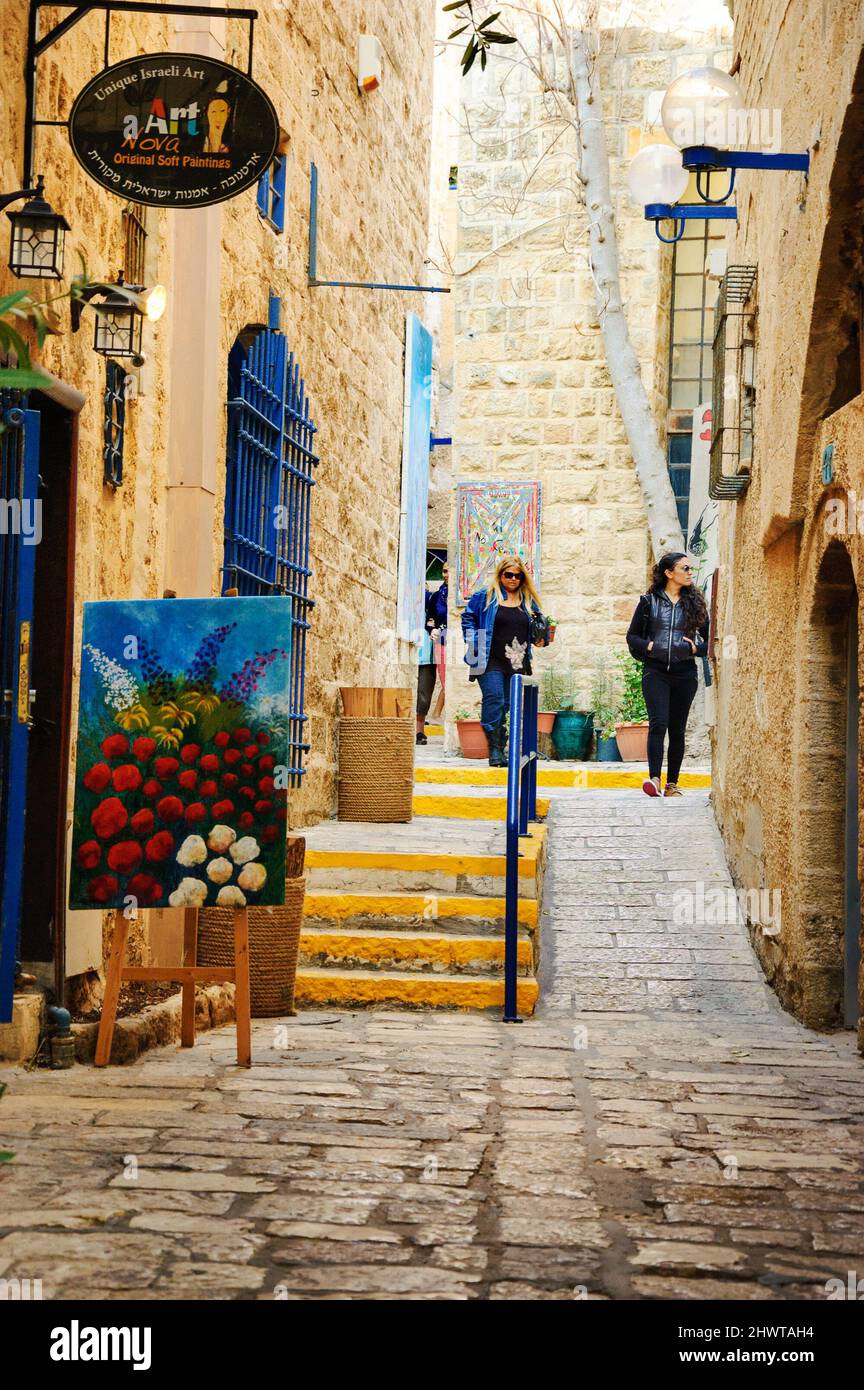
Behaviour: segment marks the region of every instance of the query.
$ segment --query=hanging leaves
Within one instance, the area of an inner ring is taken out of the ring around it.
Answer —
[[[490,48],[496,45],[508,45],[516,42],[515,37],[505,32],[491,27],[501,16],[500,10],[492,13],[479,23],[475,21],[472,0],[453,0],[442,8],[445,12],[459,12],[457,17],[465,22],[461,24],[449,34],[448,38],[452,40],[471,29],[471,35],[462,54],[460,61],[463,76],[467,76],[479,54],[481,69],[485,71]]]

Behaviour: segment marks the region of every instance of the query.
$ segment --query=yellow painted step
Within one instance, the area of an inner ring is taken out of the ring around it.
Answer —
[[[323,956],[329,959],[359,961],[427,962],[431,965],[452,969],[471,967],[474,963],[500,966],[503,970],[504,956],[504,942],[502,938],[412,933],[391,933],[368,931],[352,931],[336,932],[303,929],[300,940],[300,957]],[[519,966],[527,970],[532,965],[532,949],[530,940],[522,938],[517,943],[517,958]]]
[[[323,1005],[348,1008],[366,1005],[399,1005],[416,1008],[447,1008],[479,1010],[503,1007],[504,981],[492,977],[390,972],[375,972],[368,974],[353,970],[303,968],[297,972],[295,998],[298,1004],[312,1006]],[[536,979],[522,978],[517,981],[517,1008],[525,1016],[533,1013],[539,991]]]
[[[610,767],[559,768],[540,766],[538,770],[538,787],[548,787],[601,789],[640,788],[647,774],[645,769],[629,769]],[[474,768],[469,766],[439,767],[418,764],[415,769],[415,784],[436,784],[490,786],[506,786],[507,770],[481,766]],[[678,777],[681,788],[707,788],[711,786],[711,774],[706,772],[684,772]]]
[[[491,821],[504,821],[506,817],[506,797],[444,795],[427,795],[416,792],[413,797],[413,813],[417,816],[422,816]],[[537,797],[537,816],[545,816],[549,811],[550,799]]]
[[[304,903],[304,917],[312,919],[320,919],[330,922],[341,922],[358,918],[382,918],[415,919],[432,922],[437,919],[456,918],[504,919],[506,901],[502,898],[439,895],[432,893],[423,895],[333,892],[306,892]],[[538,900],[524,898],[517,902],[517,920],[523,925],[533,927],[538,923]]]
[[[504,876],[507,858],[503,855],[478,855],[455,853],[438,853],[385,851],[320,850],[307,848],[305,858],[306,867],[335,868],[364,868],[413,872],[443,872],[457,874]],[[546,827],[532,823],[531,830],[532,838],[520,841],[519,876],[533,879],[546,834]]]

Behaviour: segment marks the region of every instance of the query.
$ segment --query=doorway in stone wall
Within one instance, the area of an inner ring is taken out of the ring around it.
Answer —
[[[855,1027],[858,1019],[858,980],[860,961],[859,805],[858,598],[851,562],[846,548],[835,540],[824,553],[817,576],[804,659],[804,726],[806,733],[799,779],[799,887],[803,933],[802,971],[798,981],[801,992],[801,1016],[808,1025],[822,1028]]]

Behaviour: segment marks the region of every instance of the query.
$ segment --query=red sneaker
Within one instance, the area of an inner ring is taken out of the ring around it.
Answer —
[[[657,797],[661,795],[660,789],[655,781],[650,778],[646,778],[642,785],[642,789],[645,794],[651,797]]]

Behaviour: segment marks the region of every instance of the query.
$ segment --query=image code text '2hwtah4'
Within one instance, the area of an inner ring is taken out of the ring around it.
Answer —
[[[291,600],[280,597],[95,602],[84,606],[70,897],[71,909],[272,905],[284,902],[290,696]]]

